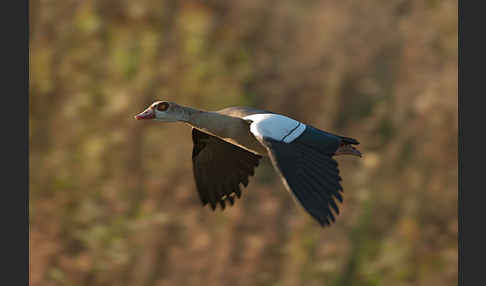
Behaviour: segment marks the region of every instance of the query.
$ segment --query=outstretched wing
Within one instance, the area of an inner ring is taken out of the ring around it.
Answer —
[[[235,198],[241,198],[240,182],[246,187],[249,182],[249,176],[254,176],[254,168],[258,166],[261,156],[256,155],[237,146],[226,142],[214,136],[205,133],[193,128],[192,133],[193,143],[194,143],[192,156],[193,164],[193,172],[198,192],[203,206],[209,203],[213,211],[219,203],[224,210],[227,200],[233,206]]]
[[[337,163],[332,157],[342,140],[340,137],[317,129],[281,115],[256,115],[245,118],[253,121],[249,129],[261,143],[267,147],[272,162],[282,179],[286,187],[302,207],[323,226],[329,225],[336,220],[332,211],[336,214],[340,214],[335,199],[341,202],[343,199],[341,193],[343,189],[340,183],[341,179]]]

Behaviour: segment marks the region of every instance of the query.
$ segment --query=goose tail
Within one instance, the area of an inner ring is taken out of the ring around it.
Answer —
[[[362,153],[355,147],[351,145],[359,145],[359,143],[356,139],[348,137],[339,136],[341,140],[341,142],[338,148],[334,154],[335,155],[351,155],[359,157],[362,157]]]

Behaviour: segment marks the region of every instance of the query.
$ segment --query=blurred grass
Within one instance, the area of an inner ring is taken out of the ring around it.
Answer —
[[[457,285],[457,3],[453,1],[264,1],[248,0],[224,1],[73,1],[39,1],[30,4],[30,285]],[[363,159],[338,157],[346,198],[335,225],[322,230],[290,198],[266,159],[242,197],[232,208],[214,213],[200,206],[192,177],[190,128],[183,125],[133,121],[133,116],[153,101],[163,99],[211,111],[237,105],[252,106],[285,114],[331,132],[360,139]]]

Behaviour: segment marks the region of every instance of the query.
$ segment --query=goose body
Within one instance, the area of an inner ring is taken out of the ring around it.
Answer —
[[[231,107],[213,112],[203,111],[165,101],[156,101],[143,112],[137,115],[135,119],[149,119],[167,122],[184,122],[192,126],[193,150],[192,154],[194,178],[199,196],[203,205],[209,204],[214,211],[219,203],[223,210],[228,203],[232,206],[236,198],[241,198],[240,184],[246,187],[262,156],[268,156],[287,189],[307,212],[323,226],[331,224],[335,219],[333,212],[339,215],[339,209],[335,200],[343,202],[338,165],[333,156],[340,155],[352,155],[361,157],[361,153],[353,146],[360,143],[355,139],[337,135],[323,131],[286,116],[263,110],[247,107]]]

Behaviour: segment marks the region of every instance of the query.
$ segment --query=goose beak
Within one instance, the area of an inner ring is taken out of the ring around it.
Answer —
[[[135,116],[135,119],[139,120],[146,119],[151,119],[155,118],[155,114],[153,110],[154,109],[148,108],[143,112]]]

